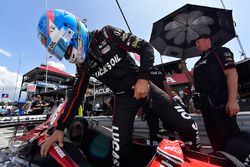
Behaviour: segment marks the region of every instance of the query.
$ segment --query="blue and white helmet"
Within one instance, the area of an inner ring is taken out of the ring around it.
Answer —
[[[69,12],[59,9],[54,9],[46,12],[40,19],[38,25],[38,32],[40,39],[42,43],[47,49],[49,53],[53,55],[60,60],[64,57],[71,63],[78,64],[83,63],[86,57],[88,50],[88,32],[86,26],[80,21],[81,20]]]

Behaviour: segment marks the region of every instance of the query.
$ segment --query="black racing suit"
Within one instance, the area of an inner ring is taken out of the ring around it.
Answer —
[[[154,113],[156,112],[152,111],[152,106],[146,105],[143,109],[145,113],[146,119],[149,129],[149,133],[151,141],[155,141],[160,142],[161,138],[158,137],[159,129],[159,117]],[[164,87],[163,82],[166,80],[163,73],[159,70],[157,68],[153,68],[150,73],[150,80],[151,82],[162,90],[164,91]],[[171,127],[170,126],[166,124],[166,121],[163,125],[164,129],[168,129],[166,128],[169,127],[168,130],[171,129],[171,131],[173,131]]]
[[[146,120],[149,128],[150,138],[153,141],[161,142],[161,138],[159,136],[158,138],[159,130],[159,118],[157,114],[156,115],[154,110],[153,112],[152,106],[146,105],[143,109],[145,113],[146,117]],[[167,84],[165,76],[158,68],[155,67],[151,70],[150,75],[150,80],[152,83],[163,91],[165,92],[164,84]],[[175,130],[175,128],[171,127],[172,126],[167,123],[169,122],[163,122],[163,128],[169,132],[169,134],[174,132]],[[169,98],[173,106],[179,106],[186,110],[186,107],[182,105],[181,104],[170,97]],[[193,120],[190,120],[186,121],[186,128],[191,127],[194,122]],[[183,141],[185,138],[185,136],[180,136],[181,138],[184,137]],[[192,148],[195,149],[197,148]]]
[[[200,94],[202,116],[203,116],[205,127],[212,146],[215,151],[221,150],[226,151],[233,155],[243,162],[246,157],[250,154],[250,143],[249,145],[250,138],[246,139],[248,135],[242,133],[239,128],[236,121],[236,116],[231,117],[227,114],[225,106],[227,102],[228,98],[228,90],[226,78],[224,74],[224,70],[235,68],[235,64],[232,52],[227,48],[221,47],[211,49],[207,52],[201,55],[201,58],[195,63],[194,70],[194,84],[195,88]]]
[[[109,26],[105,26],[103,29],[91,32],[90,39],[91,40],[89,54],[84,64],[77,66],[78,78],[73,87],[73,92],[66,105],[65,111],[59,119],[57,129],[63,129],[69,124],[73,117],[77,107],[83,99],[88,83],[89,77],[92,76],[96,78],[112,89],[116,97],[112,128],[113,132],[112,134],[113,138],[112,144],[113,166],[130,166],[128,159],[132,140],[133,126],[134,118],[139,107],[147,103],[147,98],[139,100],[134,99],[134,92],[132,88],[138,79],[144,79],[149,80],[150,70],[152,67],[154,59],[153,49],[149,43],[129,33],[127,33],[120,29]],[[168,122],[181,133],[186,136],[186,140],[191,140],[195,145],[199,145],[199,139],[197,136],[197,126],[195,123],[191,126],[186,126],[186,121],[191,120],[190,115],[182,114],[182,108],[175,108],[171,105],[164,92],[152,85],[150,85],[150,93],[152,97],[154,107],[157,108],[156,112],[162,120],[164,122]],[[140,55],[140,67],[137,66],[128,51],[135,52]]]

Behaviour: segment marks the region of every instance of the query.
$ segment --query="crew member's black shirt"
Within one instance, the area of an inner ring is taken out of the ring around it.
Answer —
[[[150,73],[150,81],[156,85],[158,87],[164,91],[165,91],[164,88],[164,81],[166,81],[165,75],[158,69],[157,68],[153,68]]]
[[[233,53],[227,48],[223,47],[219,47],[217,48],[211,49],[201,55],[201,58],[195,63],[194,70],[194,83],[196,91],[197,91],[202,94],[209,94],[211,97],[211,99],[218,99],[224,101],[226,101],[228,89],[227,88],[226,77],[225,79],[224,71],[230,68],[235,68],[235,64],[233,56]]]

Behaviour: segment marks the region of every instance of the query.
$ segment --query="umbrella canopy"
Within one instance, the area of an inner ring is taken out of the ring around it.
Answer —
[[[197,56],[199,55],[198,51],[196,50],[194,40],[203,35],[209,35],[214,45],[217,46],[221,46],[236,36],[232,17],[232,10],[228,10],[222,9],[195,5],[187,4],[170,14],[161,19],[153,24],[153,29],[151,35],[150,42],[161,55],[165,55],[184,59]]]

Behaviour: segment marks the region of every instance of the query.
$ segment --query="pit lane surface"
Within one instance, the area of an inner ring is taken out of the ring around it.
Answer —
[[[0,148],[6,147],[8,146],[8,142],[9,140],[13,135],[15,131],[15,128],[13,127],[8,127],[4,128],[1,128],[0,131]],[[24,129],[25,128],[22,127],[18,128],[16,135],[18,136],[23,134],[24,130]]]
[[[210,146],[210,144],[204,125],[202,117],[200,114],[190,114],[195,121],[197,122],[199,129],[199,133],[201,141],[201,144],[204,146]],[[241,130],[250,132],[250,111],[247,112],[245,111],[237,114],[237,121],[239,126]],[[134,135],[137,135],[145,137],[149,137],[149,133],[146,121],[142,121],[140,118],[136,118],[134,124]],[[111,116],[93,116],[91,117],[85,117],[88,119],[93,119],[106,126],[110,128],[111,128],[112,118]]]

